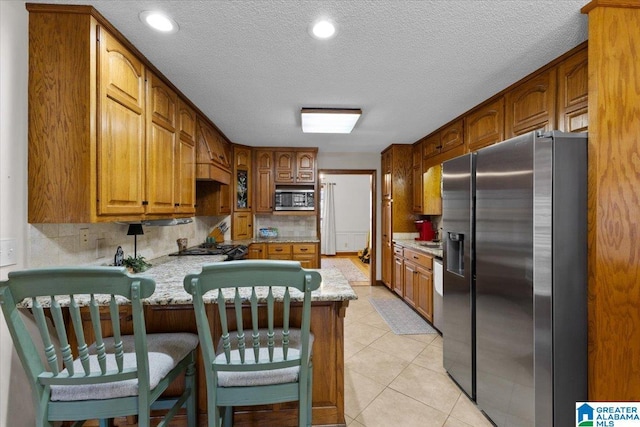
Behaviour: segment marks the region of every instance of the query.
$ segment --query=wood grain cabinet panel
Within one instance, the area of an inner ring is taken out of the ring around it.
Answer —
[[[579,51],[558,65],[558,128],[566,132],[583,132],[588,130],[588,52],[586,48]]]
[[[295,153],[291,152],[279,152],[278,150],[275,154],[275,175],[274,179],[275,183],[279,183],[290,184],[294,183],[295,165]]]
[[[247,259],[266,259],[267,257],[266,243],[253,243],[249,245]]]
[[[193,215],[196,211],[196,180],[195,182],[196,171],[195,123],[196,119],[195,111],[179,98],[178,100],[178,115],[177,113],[178,138],[175,162],[175,197],[176,213]]]
[[[514,88],[505,94],[505,136],[509,138],[536,130],[550,131],[556,127],[555,117],[556,89],[556,67],[538,74]]]
[[[270,213],[273,211],[274,191],[273,153],[272,150],[267,150],[255,149],[255,177],[256,182],[255,189],[255,196],[254,208],[256,213]]]
[[[412,176],[412,195],[413,205],[412,209],[414,213],[422,214],[423,210],[423,176],[422,145],[422,141],[413,145],[412,152],[413,163]]]
[[[149,71],[147,75],[147,124],[148,134],[146,140],[146,193],[145,197],[146,203],[146,213],[153,214],[171,214],[175,211],[176,205],[174,194],[176,189],[175,182],[180,176],[174,176],[175,172],[182,173],[182,169],[177,157],[182,155],[181,148],[176,146],[176,130],[177,96],[169,87]]]
[[[233,212],[232,219],[232,240],[242,240],[249,239],[253,238],[253,214],[250,212]]]
[[[463,136],[464,132],[463,131],[463,120],[461,119],[455,122],[454,122],[445,128],[440,132],[440,152],[442,153],[463,145],[464,141]]]
[[[98,27],[100,43],[99,60],[99,103],[101,136],[98,143],[98,215],[123,215],[142,214],[146,211],[143,202],[144,198],[145,144],[145,69],[141,61],[130,52],[113,36],[103,28]],[[158,134],[156,137],[166,143],[167,136]]]
[[[437,155],[440,154],[441,148],[440,133],[436,133],[424,139],[422,144],[423,148],[423,158],[428,159]]]
[[[405,293],[405,279],[404,275],[405,271],[404,261],[402,248],[397,247],[399,246],[394,246],[393,255],[393,270],[392,289],[399,297],[404,297]]]
[[[315,173],[316,167],[315,163],[316,153],[312,152],[298,151],[296,154],[296,183],[300,183],[315,184]]]
[[[422,176],[423,200],[423,207],[422,214],[429,215],[442,215],[442,197],[441,193],[442,173],[442,169],[441,164],[436,164],[436,165],[429,167]]]
[[[485,147],[504,140],[504,97],[501,97],[496,100],[473,111],[464,118],[465,128],[465,144],[469,152],[476,151],[481,148]]]
[[[393,144],[381,154],[382,169],[387,169],[383,177],[383,191],[389,192],[388,196],[383,196],[382,210],[382,281],[387,287],[392,287],[393,279],[393,232],[411,232],[415,230],[412,213],[413,197],[413,192],[411,183],[413,179],[413,146],[406,144]]]
[[[274,180],[275,184],[315,184],[316,170],[316,151],[308,151],[276,151],[274,157],[275,157]]]

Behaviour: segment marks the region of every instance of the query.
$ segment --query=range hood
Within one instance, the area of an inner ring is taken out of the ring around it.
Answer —
[[[144,220],[141,223],[146,226],[173,226],[177,225],[186,224],[193,222],[193,218],[172,218],[170,219]]]
[[[196,123],[196,180],[203,181],[215,181],[220,183],[229,185],[231,182],[231,160],[232,156],[231,144],[214,128],[198,116]]]

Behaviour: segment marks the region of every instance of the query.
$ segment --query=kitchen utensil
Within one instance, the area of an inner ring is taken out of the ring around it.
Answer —
[[[178,240],[177,238],[178,251],[181,252],[185,250],[186,250],[188,243],[188,239],[186,238],[179,238]]]

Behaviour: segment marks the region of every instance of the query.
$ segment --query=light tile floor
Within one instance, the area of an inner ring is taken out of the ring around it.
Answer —
[[[414,335],[395,335],[370,303],[368,298],[397,298],[389,290],[380,286],[353,286],[360,299],[350,302],[345,319],[345,414],[348,427],[386,427],[390,426],[407,427],[491,427],[491,423],[482,415],[475,405],[455,384],[448,376],[442,366],[442,338],[436,334]]]

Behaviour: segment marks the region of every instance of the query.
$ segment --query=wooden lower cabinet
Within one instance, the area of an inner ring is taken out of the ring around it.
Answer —
[[[393,258],[393,269],[392,286],[392,290],[401,297],[405,296],[404,295],[404,265],[403,250],[401,246],[394,245],[393,250],[394,253]]]
[[[292,260],[300,262],[303,268],[319,268],[317,260],[317,245],[313,243],[308,244],[292,244]]]
[[[232,218],[232,240],[240,240],[249,239],[253,238],[253,214],[250,212],[234,212]]]
[[[344,318],[349,301],[314,301],[311,308],[311,331],[314,335],[313,360],[314,368],[312,398],[313,402],[312,417],[312,425],[345,425],[344,408]],[[192,304],[145,306],[145,320],[147,333],[191,332],[197,334],[194,310]],[[281,404],[234,408],[234,426],[278,427],[297,426],[297,401]],[[207,422],[207,391],[202,355],[198,348],[196,382],[197,386],[198,426],[204,426]],[[206,304],[214,343],[218,341],[222,334],[217,304]],[[133,324],[130,319],[131,306],[122,306],[120,312],[122,333],[132,333]],[[167,391],[167,395],[178,395],[184,387],[184,379],[180,376]],[[182,410],[170,424],[175,427],[187,425],[186,414]],[[114,419],[117,426],[136,425],[132,417]],[[82,308],[82,322],[89,324],[91,320],[89,308]],[[299,319],[301,307],[292,305],[291,310],[291,319]],[[100,307],[101,317],[109,318],[109,307]],[[112,332],[105,327],[109,322],[103,322],[105,337]],[[161,415],[152,413],[152,426],[158,422],[153,419]],[[233,308],[229,306],[227,315],[233,318]],[[93,331],[88,325],[83,331]],[[260,307],[260,312],[267,307]]]
[[[407,304],[412,307],[428,321],[433,321],[433,275],[432,270],[433,260],[432,256],[419,251],[403,247],[399,245],[394,245],[394,279],[393,288],[394,292],[404,299]]]
[[[267,255],[266,247],[266,243],[253,243],[248,246],[248,252],[247,259],[266,259]]]
[[[265,253],[266,254],[265,259],[278,260],[289,260],[300,261],[302,268],[319,268],[320,263],[319,258],[318,243],[265,243],[266,248]],[[251,250],[252,244],[250,247],[250,254]]]

